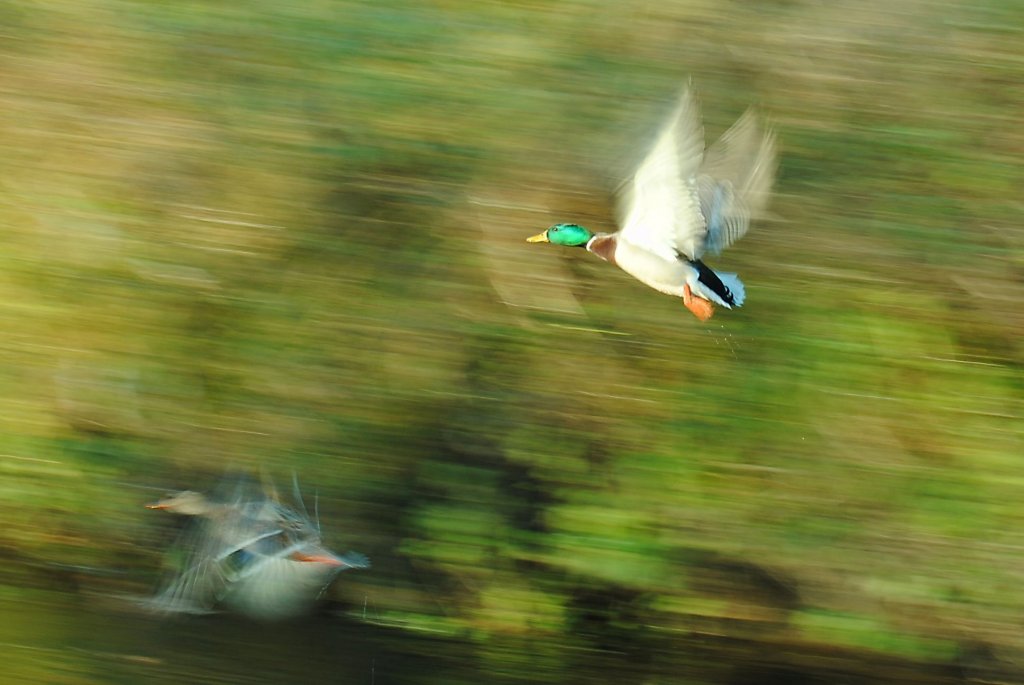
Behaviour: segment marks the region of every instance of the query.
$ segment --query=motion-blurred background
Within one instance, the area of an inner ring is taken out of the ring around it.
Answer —
[[[996,0],[536,1],[74,2],[13,2],[0,6],[0,646],[4,682],[703,683],[1017,682],[1022,660],[1024,232],[1021,227],[1024,138],[1024,4]],[[709,140],[754,103],[778,131],[782,162],[770,216],[712,266],[743,275],[748,305],[700,324],[683,307],[581,251],[542,249],[523,241],[557,220],[613,228],[613,195],[690,76],[701,97]],[[367,553],[374,568],[341,575],[322,613],[288,628],[219,617],[162,622],[114,600],[152,591],[174,523],[141,505],[172,488],[212,489],[228,469],[265,470],[286,485],[294,471],[310,500],[316,492],[326,544]]]

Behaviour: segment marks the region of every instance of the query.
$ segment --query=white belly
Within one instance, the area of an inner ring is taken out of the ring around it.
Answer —
[[[684,294],[684,286],[689,282],[692,288],[698,277],[697,270],[682,260],[667,261],[649,252],[632,246],[620,240],[615,253],[615,262],[624,271],[650,287],[663,293],[682,298]]]
[[[284,558],[270,558],[259,560],[248,573],[231,583],[223,599],[224,603],[240,613],[256,618],[267,620],[275,620],[302,614],[309,609],[337,573],[339,567],[313,562],[302,562]]]

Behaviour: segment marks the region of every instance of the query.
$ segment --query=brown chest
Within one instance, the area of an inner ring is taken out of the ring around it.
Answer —
[[[593,237],[587,245],[587,250],[610,263],[615,264],[616,239],[614,235],[600,235]]]

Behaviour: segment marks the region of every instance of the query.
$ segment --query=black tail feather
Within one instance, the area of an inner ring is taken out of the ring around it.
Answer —
[[[715,272],[698,259],[696,260],[689,260],[690,265],[697,269],[698,273],[698,280],[721,298],[726,303],[730,306],[735,306],[736,304],[733,293],[722,281]]]

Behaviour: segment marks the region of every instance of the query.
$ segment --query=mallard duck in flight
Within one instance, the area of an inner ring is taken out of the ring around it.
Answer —
[[[250,617],[267,620],[291,617],[306,612],[339,572],[348,568],[367,568],[370,562],[364,555],[354,552],[338,556],[322,545],[318,523],[308,518],[296,486],[296,500],[302,511],[292,508],[265,494],[240,493],[233,500],[217,502],[193,491],[183,491],[148,506],[191,517],[192,523],[177,546],[177,554],[185,560],[182,567],[146,605],[162,613],[207,613],[223,606]]]
[[[662,293],[682,298],[686,307],[704,322],[711,317],[716,303],[727,308],[742,306],[745,298],[744,286],[736,274],[714,271],[701,261],[706,252],[716,255],[743,236],[748,230],[750,220],[766,207],[776,168],[776,149],[774,133],[762,130],[753,111],[749,110],[705,153],[703,131],[698,104],[688,88],[648,154],[618,196],[620,230],[615,233],[595,233],[575,223],[559,223],[526,240],[583,247]]]

